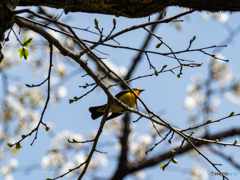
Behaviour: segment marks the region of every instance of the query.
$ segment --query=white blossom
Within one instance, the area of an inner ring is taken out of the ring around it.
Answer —
[[[113,63],[112,61],[105,59],[103,59],[103,61],[111,70],[117,74],[122,77],[126,75],[128,71],[126,67],[122,65],[118,66],[114,64]]]
[[[231,102],[235,104],[239,104],[240,106],[240,98],[234,95],[230,92],[226,92],[225,94],[225,98],[229,100]]]
[[[65,97],[67,94],[67,90],[65,86],[59,86],[56,91],[57,95],[61,98]]]

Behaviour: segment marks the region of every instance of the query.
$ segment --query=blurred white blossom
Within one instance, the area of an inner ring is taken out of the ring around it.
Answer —
[[[59,76],[61,77],[66,75],[66,72],[65,67],[63,63],[58,63],[55,65],[55,69],[54,69]]]
[[[126,67],[122,65],[118,66],[116,65],[111,61],[107,59],[104,59],[102,60],[110,69],[121,77],[122,77],[126,75],[128,71]]]
[[[144,158],[145,157],[145,153],[149,146],[150,145],[152,144],[153,140],[152,136],[151,136],[148,134],[144,134],[142,135],[136,136],[136,140],[130,143],[130,148],[129,148],[132,153],[135,157],[135,158],[140,159]]]
[[[202,166],[198,163],[197,165],[196,163],[191,171],[191,175],[192,174],[191,180],[208,180],[209,178],[209,173],[207,169]]]
[[[240,97],[235,96],[235,95],[230,92],[226,92],[228,93],[225,93],[225,98],[229,100],[231,102],[235,104],[240,104]]]
[[[6,175],[4,180],[14,180],[14,179],[13,175],[9,174],[7,175]]]
[[[94,161],[98,162],[100,166],[104,166],[103,167],[107,165],[108,161],[105,154],[99,153],[98,153],[94,159]]]
[[[220,13],[214,13],[214,16],[219,22],[224,23],[228,21],[229,17],[228,13],[222,13],[218,12]]]
[[[69,147],[70,145],[69,141],[68,143],[68,138],[71,142],[74,138],[77,141],[83,141],[83,138],[81,134],[77,134],[67,130],[66,130],[64,131],[63,131],[57,134],[53,140],[53,148],[55,149],[59,149],[61,147]],[[76,143],[74,146],[78,147],[82,147],[82,143]]]
[[[69,170],[75,167],[75,164],[72,162],[66,162],[62,164],[61,172],[64,173],[68,172]],[[68,173],[67,175],[68,177],[72,177],[73,175],[73,173]]]
[[[205,101],[205,99],[203,95],[199,93],[194,93],[186,97],[184,103],[184,107],[187,109],[193,109],[197,107],[197,105]]]
[[[86,159],[86,156],[82,153],[78,152],[75,156],[74,158],[74,162],[79,165],[83,163]]]
[[[210,20],[212,18],[217,20],[221,23],[226,23],[228,21],[229,17],[228,13],[224,13],[220,12],[214,13],[203,12],[202,15],[203,19],[208,20]]]
[[[65,97],[67,94],[67,90],[65,86],[59,86],[58,88],[57,86],[56,92],[58,97],[61,98]]]
[[[146,176],[145,172],[141,171],[136,171],[138,172],[134,172],[133,174],[136,178],[141,179],[145,179],[146,177]]]
[[[0,170],[1,174],[5,177],[5,180],[13,178],[11,179],[14,179],[12,175],[11,174],[14,169],[18,167],[19,164],[18,163],[17,159],[13,158],[11,159],[10,159],[7,165],[3,166]]]

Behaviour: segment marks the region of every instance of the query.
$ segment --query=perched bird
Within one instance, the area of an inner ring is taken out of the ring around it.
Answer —
[[[135,106],[137,99],[133,93],[128,89],[124,90],[115,95],[115,97],[125,104],[132,108]],[[107,116],[107,120],[114,118],[123,114],[124,113],[128,112],[128,111],[124,109],[115,102],[113,102],[109,110],[112,114],[108,117]],[[106,103],[105,105],[90,107],[89,110],[91,112],[91,116],[94,121],[96,119],[103,115],[107,105]],[[145,90],[140,90],[137,88],[132,88],[133,91],[139,96],[142,91],[144,91]]]

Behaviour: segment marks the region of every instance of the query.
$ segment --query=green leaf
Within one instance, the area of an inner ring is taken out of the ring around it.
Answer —
[[[160,43],[156,45],[156,48],[161,48],[159,47],[163,44],[161,43]]]
[[[164,171],[167,166],[167,164],[163,163],[161,167],[159,168],[162,169]]]
[[[77,142],[74,138],[73,141],[73,142]]]
[[[24,44],[27,40],[26,36],[25,35],[23,42]]]
[[[165,65],[161,68],[164,69],[168,66],[166,65]]]
[[[180,74],[178,74],[177,77],[180,78]]]
[[[98,19],[96,18],[95,17],[94,22],[96,26],[97,28],[98,26]]]
[[[171,151],[174,155],[176,151],[175,150],[171,150]]]
[[[45,130],[48,131],[51,129],[48,127],[46,127]]]
[[[176,159],[172,159],[172,161],[174,164],[178,164],[178,161]]]
[[[79,98],[75,96],[74,97],[73,99],[77,100]]]
[[[23,147],[21,145],[20,143],[17,143],[16,146],[16,150],[18,150]]]
[[[33,38],[28,38],[30,39],[26,40],[26,36],[23,41],[23,46],[25,47],[29,47],[29,45],[33,42]]]
[[[13,146],[11,142],[8,142],[7,145],[11,148]]]
[[[238,140],[238,138],[236,138],[234,142],[234,144],[237,144]]]
[[[145,154],[146,156],[148,153],[148,151],[146,151]]]
[[[26,136],[24,135],[20,136],[24,139]]]
[[[193,40],[193,42],[196,38],[196,35],[194,35]]]
[[[211,123],[212,121],[213,120],[208,120],[207,123]]]
[[[71,142],[68,138],[68,142],[71,143]]]
[[[234,111],[232,111],[229,116],[233,116],[234,115]]]
[[[150,17],[149,15],[148,22],[150,22]]]
[[[167,12],[165,11],[164,10],[163,16],[165,17]]]
[[[47,178],[46,180],[53,180],[51,178]]]
[[[74,100],[73,99],[69,99],[69,104],[73,103]]]
[[[18,51],[20,54],[20,60],[22,58],[23,54],[22,50],[23,52],[23,48],[19,48]]]
[[[196,66],[202,66],[203,64],[204,63],[200,63]]]
[[[18,52],[20,52],[20,60],[23,56],[25,59],[26,60],[29,55],[29,51],[28,50],[24,48],[20,48],[19,50],[18,48]]]
[[[113,24],[116,25],[116,20],[117,19],[113,18]]]
[[[25,84],[25,86],[30,87],[32,86],[29,84]]]
[[[26,49],[22,50],[24,51],[23,55],[25,59],[26,61],[27,59],[27,58],[29,55],[29,51]]]
[[[155,74],[157,77],[159,73],[155,70]]]
[[[169,138],[168,143],[171,144],[171,140]]]

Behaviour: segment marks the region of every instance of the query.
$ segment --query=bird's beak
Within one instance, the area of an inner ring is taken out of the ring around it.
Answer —
[[[140,92],[140,93],[146,90],[144,89],[138,91]]]

